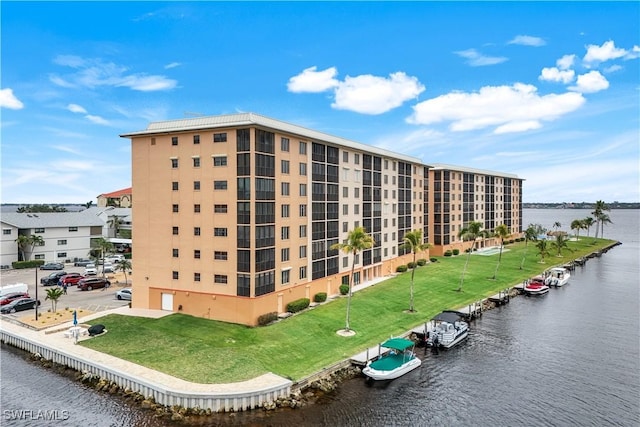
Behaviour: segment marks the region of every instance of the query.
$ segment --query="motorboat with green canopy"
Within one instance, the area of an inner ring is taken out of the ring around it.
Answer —
[[[367,365],[362,372],[368,377],[374,380],[389,380],[397,378],[417,368],[421,365],[421,360],[416,356],[414,351],[415,345],[413,341],[403,338],[392,338],[380,344],[380,346],[390,350]]]

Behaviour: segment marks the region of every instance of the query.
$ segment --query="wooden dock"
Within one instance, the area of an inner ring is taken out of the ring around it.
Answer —
[[[510,300],[510,296],[509,289],[506,289],[499,292],[499,293],[492,296],[488,297],[488,300],[496,304],[497,305],[502,305],[507,304]]]

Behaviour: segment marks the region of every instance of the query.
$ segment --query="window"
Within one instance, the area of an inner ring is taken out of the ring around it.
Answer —
[[[194,250],[194,258],[196,259],[200,259],[201,255],[201,251],[199,250]]]
[[[359,204],[355,204],[354,207],[354,214],[359,215],[359,209],[360,205]]]
[[[348,267],[348,257],[344,257],[343,260],[343,268],[346,267]],[[347,277],[347,282],[348,280],[348,275]]]
[[[359,198],[360,196],[360,188],[354,188],[354,196],[355,198]]]
[[[78,231],[78,227],[69,227],[68,231],[71,232],[76,232]],[[3,234],[11,234],[10,230],[9,229],[9,233],[4,232],[6,233]]]
[[[303,266],[299,268],[299,278],[301,279],[305,279],[307,276],[307,267],[305,266]]]
[[[290,172],[290,162],[287,160],[281,160],[281,173],[285,174],[289,174]]]
[[[307,256],[307,246],[305,245],[301,245],[299,248],[299,257],[302,258],[306,258]]]
[[[307,196],[307,184],[300,184],[299,187],[299,195],[302,196]]]
[[[343,215],[348,215],[348,204],[343,204],[342,207],[342,211]]]
[[[299,228],[299,237],[303,238],[307,236],[307,226],[305,225],[300,225]]]
[[[214,254],[214,259],[217,260],[227,260],[228,258],[228,252],[226,251],[215,251]]]
[[[67,245],[67,240],[57,240],[57,245]]]
[[[304,142],[300,141],[299,144],[299,154],[304,155],[308,154],[307,153],[307,144]]]
[[[288,138],[281,137],[281,151],[285,152],[289,152],[289,150],[290,142]]]
[[[36,254],[35,257],[36,260],[44,260],[45,258],[45,254]]]
[[[213,138],[213,142],[216,143],[227,142],[227,134],[225,133],[214,133]]]
[[[200,135],[194,135],[193,138],[193,144],[195,145],[200,144]]]
[[[199,168],[200,166],[200,158],[198,157],[194,157],[193,159],[192,157],[193,163],[193,167],[195,168]]]
[[[3,235],[11,235],[11,231],[13,230],[9,229],[3,229]]]
[[[59,252],[57,255],[58,258],[65,258],[67,257],[67,253],[65,252]]]
[[[348,232],[348,222],[343,222],[343,230],[341,231],[345,232]]]
[[[172,146],[177,146],[178,144],[178,137],[173,137],[171,138]]]
[[[194,213],[200,213],[201,211],[201,205],[199,204],[194,204]]]
[[[360,154],[354,153],[354,162],[355,164],[359,164],[360,162]]]
[[[287,204],[283,204],[281,207],[281,217],[283,218],[287,218],[290,216],[289,211],[289,205]]]
[[[299,207],[299,216],[302,217],[306,217],[307,215],[307,205],[305,204],[301,204]]]
[[[35,228],[34,231],[34,233],[45,233],[45,229],[43,228]]]
[[[214,283],[223,284],[227,284],[228,282],[228,276],[226,275],[221,275],[217,274],[215,275],[214,276]]]
[[[227,166],[227,156],[214,156],[213,159],[213,166],[216,167]]]
[[[178,280],[179,278],[179,272],[177,271],[172,271],[172,277],[174,280]]]
[[[282,248],[281,251],[281,262],[284,262],[289,261],[290,257],[289,250],[289,248]]]
[[[200,282],[201,275],[199,274],[201,273],[194,273],[194,281],[196,282]]]
[[[173,227],[172,228],[172,234],[174,235],[178,235],[179,233],[179,227],[175,226]]]
[[[173,204],[172,207],[172,212],[174,213],[178,213],[179,211],[179,205],[177,204]]]
[[[200,227],[194,227],[194,236],[199,236],[201,235],[201,231]]]
[[[226,190],[227,188],[227,182],[226,180],[224,180],[219,181],[214,181],[214,189],[217,190]]]
[[[194,181],[193,186],[195,191],[199,191],[200,189],[200,181]]]
[[[348,189],[349,191],[348,187],[343,187],[343,192],[342,190],[343,194],[343,198],[348,198]]]
[[[228,212],[228,208],[226,204],[218,204],[214,205],[214,212],[217,213],[226,213]]]
[[[176,168],[178,168],[178,159],[176,158],[172,158],[171,161],[171,167],[175,169]]]
[[[286,182],[282,182],[281,185],[281,195],[286,196],[290,195],[290,183]]]
[[[227,228],[214,228],[214,236],[221,237],[226,237],[227,235]]]
[[[281,228],[281,239],[284,240],[288,240],[289,238],[289,226],[284,226],[282,227]]]
[[[348,163],[349,161],[349,152],[345,151],[343,151],[343,161],[344,163]]]
[[[179,183],[177,182],[172,182],[172,190],[175,191],[179,190]]]
[[[179,249],[175,248],[173,248],[172,251],[172,257],[177,258],[179,257]]]
[[[290,280],[290,269],[289,271],[288,269],[281,272],[281,284],[288,284]]]

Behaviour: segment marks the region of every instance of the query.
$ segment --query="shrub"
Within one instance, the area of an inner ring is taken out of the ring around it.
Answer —
[[[271,313],[266,313],[258,317],[258,325],[263,326],[267,325],[272,322],[276,320],[277,320],[278,316],[277,312],[269,312]]]
[[[452,251],[450,250],[448,250],[444,252],[444,256],[447,257],[451,257],[452,255]]]
[[[437,262],[437,258],[433,257],[431,257],[430,260],[430,262],[434,263]]]
[[[513,244],[514,242],[513,238],[512,240],[511,238],[508,242],[508,244]]]
[[[396,272],[401,272],[399,273],[406,272],[408,269],[407,265],[401,265],[396,268]]]
[[[412,269],[416,268],[416,263],[413,262],[409,262],[407,265],[408,269]]]
[[[327,293],[323,292],[315,294],[314,298],[314,302],[319,303],[325,302],[327,298]]]
[[[309,307],[310,301],[308,298],[300,298],[302,299],[295,300],[289,303],[288,303],[286,307],[288,312],[295,313],[303,310]]]
[[[454,256],[460,255],[458,254],[460,253],[459,249],[453,249],[453,251],[452,252]]]
[[[426,259],[419,259],[418,258],[417,263],[419,266],[423,266],[426,265],[427,261]]]
[[[38,267],[44,264],[44,260],[31,260],[29,261],[18,261],[12,262],[12,267],[15,269],[24,269]]]
[[[345,284],[343,284],[339,286],[339,291],[341,295],[347,295],[349,291],[349,285]]]

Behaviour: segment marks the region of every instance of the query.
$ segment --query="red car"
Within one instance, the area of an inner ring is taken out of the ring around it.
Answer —
[[[10,293],[5,295],[0,298],[0,305],[3,306],[17,299],[26,298],[30,298],[29,294],[28,293],[20,292],[13,292],[15,293]]]
[[[69,286],[73,285],[77,285],[77,283],[82,279],[86,277],[79,273],[70,273],[60,278],[60,284]]]

